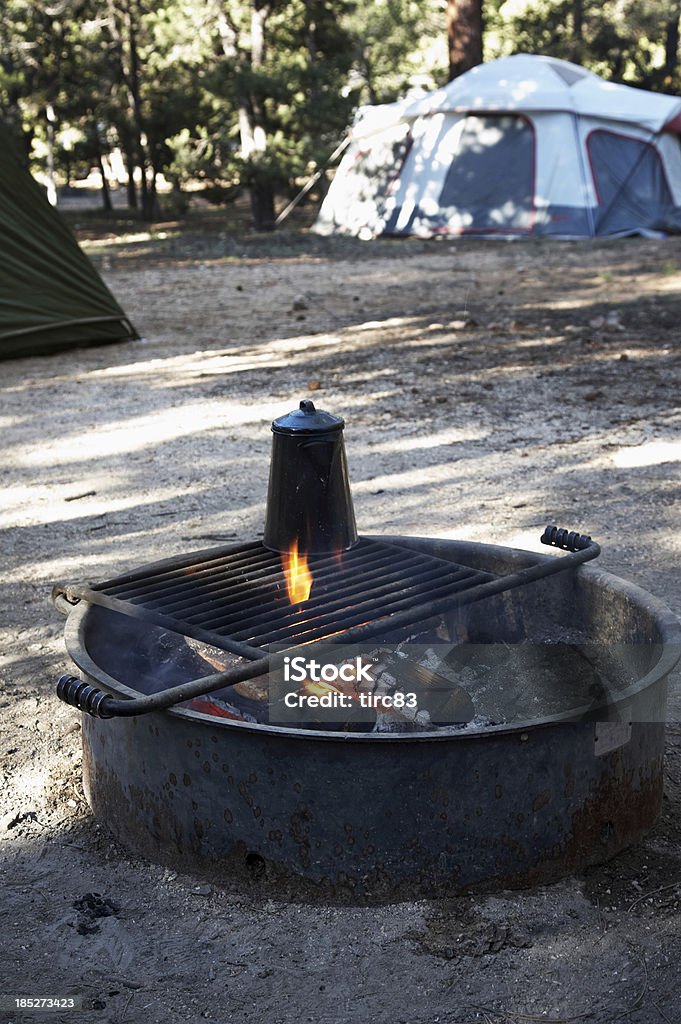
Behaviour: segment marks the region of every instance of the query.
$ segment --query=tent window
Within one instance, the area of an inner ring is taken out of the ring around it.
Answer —
[[[623,232],[643,227],[656,227],[656,222],[665,220],[665,212],[674,206],[658,150],[647,142],[598,128],[590,134],[586,143],[598,200],[596,234]]]
[[[450,223],[458,223],[461,230],[532,230],[534,179],[534,132],[531,123],[523,117],[512,115],[466,116],[461,132],[459,143],[446,176],[440,198],[440,204]]]

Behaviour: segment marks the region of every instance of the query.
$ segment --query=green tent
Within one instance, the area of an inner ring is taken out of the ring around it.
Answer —
[[[46,353],[60,349],[137,338],[137,333],[58,213],[49,203],[42,189],[16,159],[4,129],[0,128],[0,359]]]

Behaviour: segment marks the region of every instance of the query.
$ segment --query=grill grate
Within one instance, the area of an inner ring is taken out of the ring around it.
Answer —
[[[359,628],[368,636],[389,629],[390,617],[414,609],[414,623],[418,622],[424,603],[448,597],[456,604],[458,596],[472,588],[495,579],[493,575],[389,543],[363,539],[343,556],[310,556],[309,562],[314,581],[309,600],[301,604],[290,604],[279,555],[256,543],[169,560],[94,586],[78,595],[100,605],[145,619],[245,657],[256,658],[272,643],[297,646],[332,637],[338,639]]]
[[[291,606],[279,557],[259,543],[200,552],[160,562],[93,587],[70,584],[53,588],[53,597],[58,607],[84,601],[153,623],[249,659],[247,663],[152,694],[121,700],[68,674],[60,678],[56,692],[62,700],[96,717],[130,716],[158,710],[271,671],[268,646],[276,641],[283,649],[324,640],[359,642],[410,628],[441,612],[525,585],[595,558],[601,550],[589,537],[549,525],[540,539],[544,543],[571,552],[563,558],[543,560],[502,577],[442,559],[405,545],[364,539],[342,556],[316,556],[309,559],[314,581],[309,600]]]

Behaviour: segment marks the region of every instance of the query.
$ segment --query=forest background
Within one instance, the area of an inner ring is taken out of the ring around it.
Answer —
[[[277,209],[316,171],[324,169],[359,107],[435,88],[480,62],[523,51],[571,59],[614,81],[670,93],[680,93],[679,40],[681,2],[655,0],[252,0],[8,0],[0,6],[0,115],[14,137],[19,154],[44,183],[52,202],[94,169],[98,169],[103,210],[112,210],[111,189],[125,187],[127,208],[147,221],[183,213],[192,189],[214,203],[229,203],[248,190],[255,229],[272,229]],[[325,172],[320,178],[318,198],[329,181]]]

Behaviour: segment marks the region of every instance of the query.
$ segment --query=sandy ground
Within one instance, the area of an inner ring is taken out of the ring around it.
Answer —
[[[0,664],[3,729],[0,747],[0,993],[45,996],[81,993],[86,1010],[75,1019],[108,1021],[339,1022],[502,1024],[531,1021],[678,1022],[681,1010],[681,698],[671,693],[665,805],[658,825],[642,844],[603,867],[539,890],[377,906],[327,905],[240,885],[217,886],[132,858],[93,819],[81,793],[79,715],[56,700],[53,683],[68,666],[62,639],[63,621],[48,601],[54,581],[106,578],[143,562],[223,541],[252,538],[262,530],[270,444],[269,421],[307,397],[346,418],[346,442],[360,530],[468,538],[539,550],[538,536],[547,521],[588,532],[603,544],[602,566],[651,590],[680,615],[678,508],[681,243],[633,240],[606,244],[356,243],[283,237],[257,243],[219,234],[194,248],[161,231],[123,241],[90,239],[89,251],[143,337],[142,341],[1,364],[3,449],[1,518],[4,579]],[[8,1013],[7,1020],[41,1019]]]

